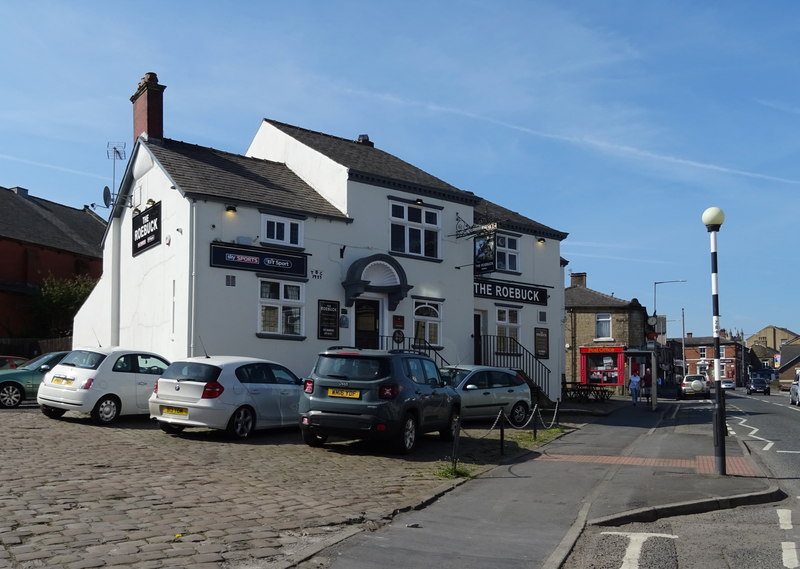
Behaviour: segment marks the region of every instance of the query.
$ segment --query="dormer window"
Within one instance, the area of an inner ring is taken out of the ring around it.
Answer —
[[[262,214],[261,242],[298,247],[303,247],[303,221],[301,220],[267,214]]]

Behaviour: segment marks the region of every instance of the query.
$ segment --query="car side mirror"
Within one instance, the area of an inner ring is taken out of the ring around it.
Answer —
[[[465,386],[465,390],[478,390],[478,389],[477,385],[473,384],[469,384]]]
[[[52,368],[48,365],[46,364],[42,364],[37,370],[43,373],[48,371]]]

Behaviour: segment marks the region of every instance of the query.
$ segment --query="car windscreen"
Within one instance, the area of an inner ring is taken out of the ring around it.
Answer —
[[[468,371],[456,368],[441,368],[439,371],[442,379],[445,384],[454,387],[458,386],[469,373]]]
[[[217,380],[222,370],[217,366],[192,362],[179,362],[171,363],[161,376],[162,379],[189,380],[207,383]]]
[[[315,370],[317,375],[332,378],[352,380],[377,380],[390,375],[389,358],[322,355],[318,359]]]
[[[83,369],[97,369],[101,363],[106,357],[107,355],[87,350],[74,350],[66,355],[61,361],[60,364],[76,367]]]

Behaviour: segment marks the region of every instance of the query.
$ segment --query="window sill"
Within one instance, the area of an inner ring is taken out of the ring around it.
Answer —
[[[389,251],[389,254],[392,256],[418,260],[436,263],[442,263],[444,259],[426,257],[421,255],[417,255],[399,252],[393,251]]]
[[[594,337],[593,342],[614,342],[614,338],[612,337],[604,337],[602,338],[595,338]]]
[[[306,336],[298,335],[281,334],[269,333],[265,333],[257,332],[256,335],[258,338],[267,339],[283,340],[296,341],[304,341],[306,338]]]

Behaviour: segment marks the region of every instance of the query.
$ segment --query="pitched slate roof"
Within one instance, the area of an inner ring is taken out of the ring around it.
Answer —
[[[479,224],[497,222],[501,228],[522,233],[549,238],[561,241],[566,238],[569,234],[554,229],[537,222],[518,213],[493,203],[482,198],[480,202],[475,208],[474,213],[474,223]]]
[[[106,222],[85,205],[83,209],[76,209],[29,195],[27,191],[21,188],[11,189],[0,187],[0,237],[51,248],[96,258],[102,258],[102,248],[101,243],[106,226]]]
[[[641,307],[637,299],[630,301],[604,294],[582,286],[570,286],[565,289],[565,308],[626,308],[630,307],[635,308]]]
[[[471,192],[461,190],[426,172],[370,144],[366,144],[290,125],[269,119],[263,119],[269,124],[348,169],[350,179],[373,185],[426,195],[473,205],[480,199]]]
[[[345,220],[346,216],[301,179],[284,164],[240,155],[169,139],[141,141],[166,171],[181,191],[190,196],[206,197],[217,200],[229,200],[237,204],[246,203],[258,206],[270,206],[276,209]]]

